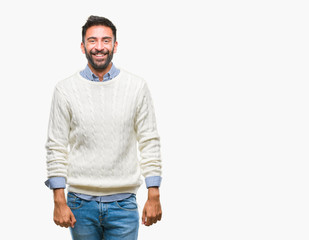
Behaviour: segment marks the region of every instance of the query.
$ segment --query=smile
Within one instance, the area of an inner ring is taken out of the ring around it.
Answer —
[[[99,59],[103,59],[105,55],[103,54],[94,54],[92,55],[96,57],[95,58]]]

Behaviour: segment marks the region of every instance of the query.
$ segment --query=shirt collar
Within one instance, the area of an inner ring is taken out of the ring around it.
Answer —
[[[89,67],[88,64],[87,64],[85,69],[82,71],[82,75],[87,79],[93,81],[99,81],[99,77],[94,74]],[[103,81],[107,81],[110,80],[118,75],[119,71],[119,68],[118,70],[112,62],[112,66],[108,73],[106,73],[103,77]]]

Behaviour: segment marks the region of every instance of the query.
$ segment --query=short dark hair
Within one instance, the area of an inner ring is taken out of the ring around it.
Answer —
[[[83,27],[82,28],[82,42],[85,43],[84,39],[87,29],[93,26],[101,26],[99,25],[105,26],[111,28],[111,29],[113,33],[114,38],[114,42],[116,42],[116,32],[117,30],[114,24],[108,19],[104,17],[96,16],[91,15],[87,20],[87,21]]]

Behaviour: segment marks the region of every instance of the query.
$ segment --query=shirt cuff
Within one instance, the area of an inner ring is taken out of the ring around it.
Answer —
[[[53,189],[66,188],[66,181],[64,177],[53,177],[45,181],[45,184],[48,188]]]
[[[147,188],[152,187],[160,187],[162,179],[162,177],[160,176],[153,176],[149,177],[146,177],[145,180],[146,186]]]

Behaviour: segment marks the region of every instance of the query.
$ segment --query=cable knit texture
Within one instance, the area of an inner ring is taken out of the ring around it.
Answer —
[[[121,69],[120,74],[114,79],[104,82],[93,82],[83,78],[78,72],[70,77],[57,83],[54,90],[49,120],[46,146],[47,154],[47,166],[48,178],[55,177],[65,177],[67,182],[69,191],[97,196],[101,196],[120,193],[136,193],[142,183],[141,176],[161,176],[161,165],[160,138],[157,131],[155,113],[151,96],[145,80],[126,71]],[[137,143],[140,155],[138,159]]]

